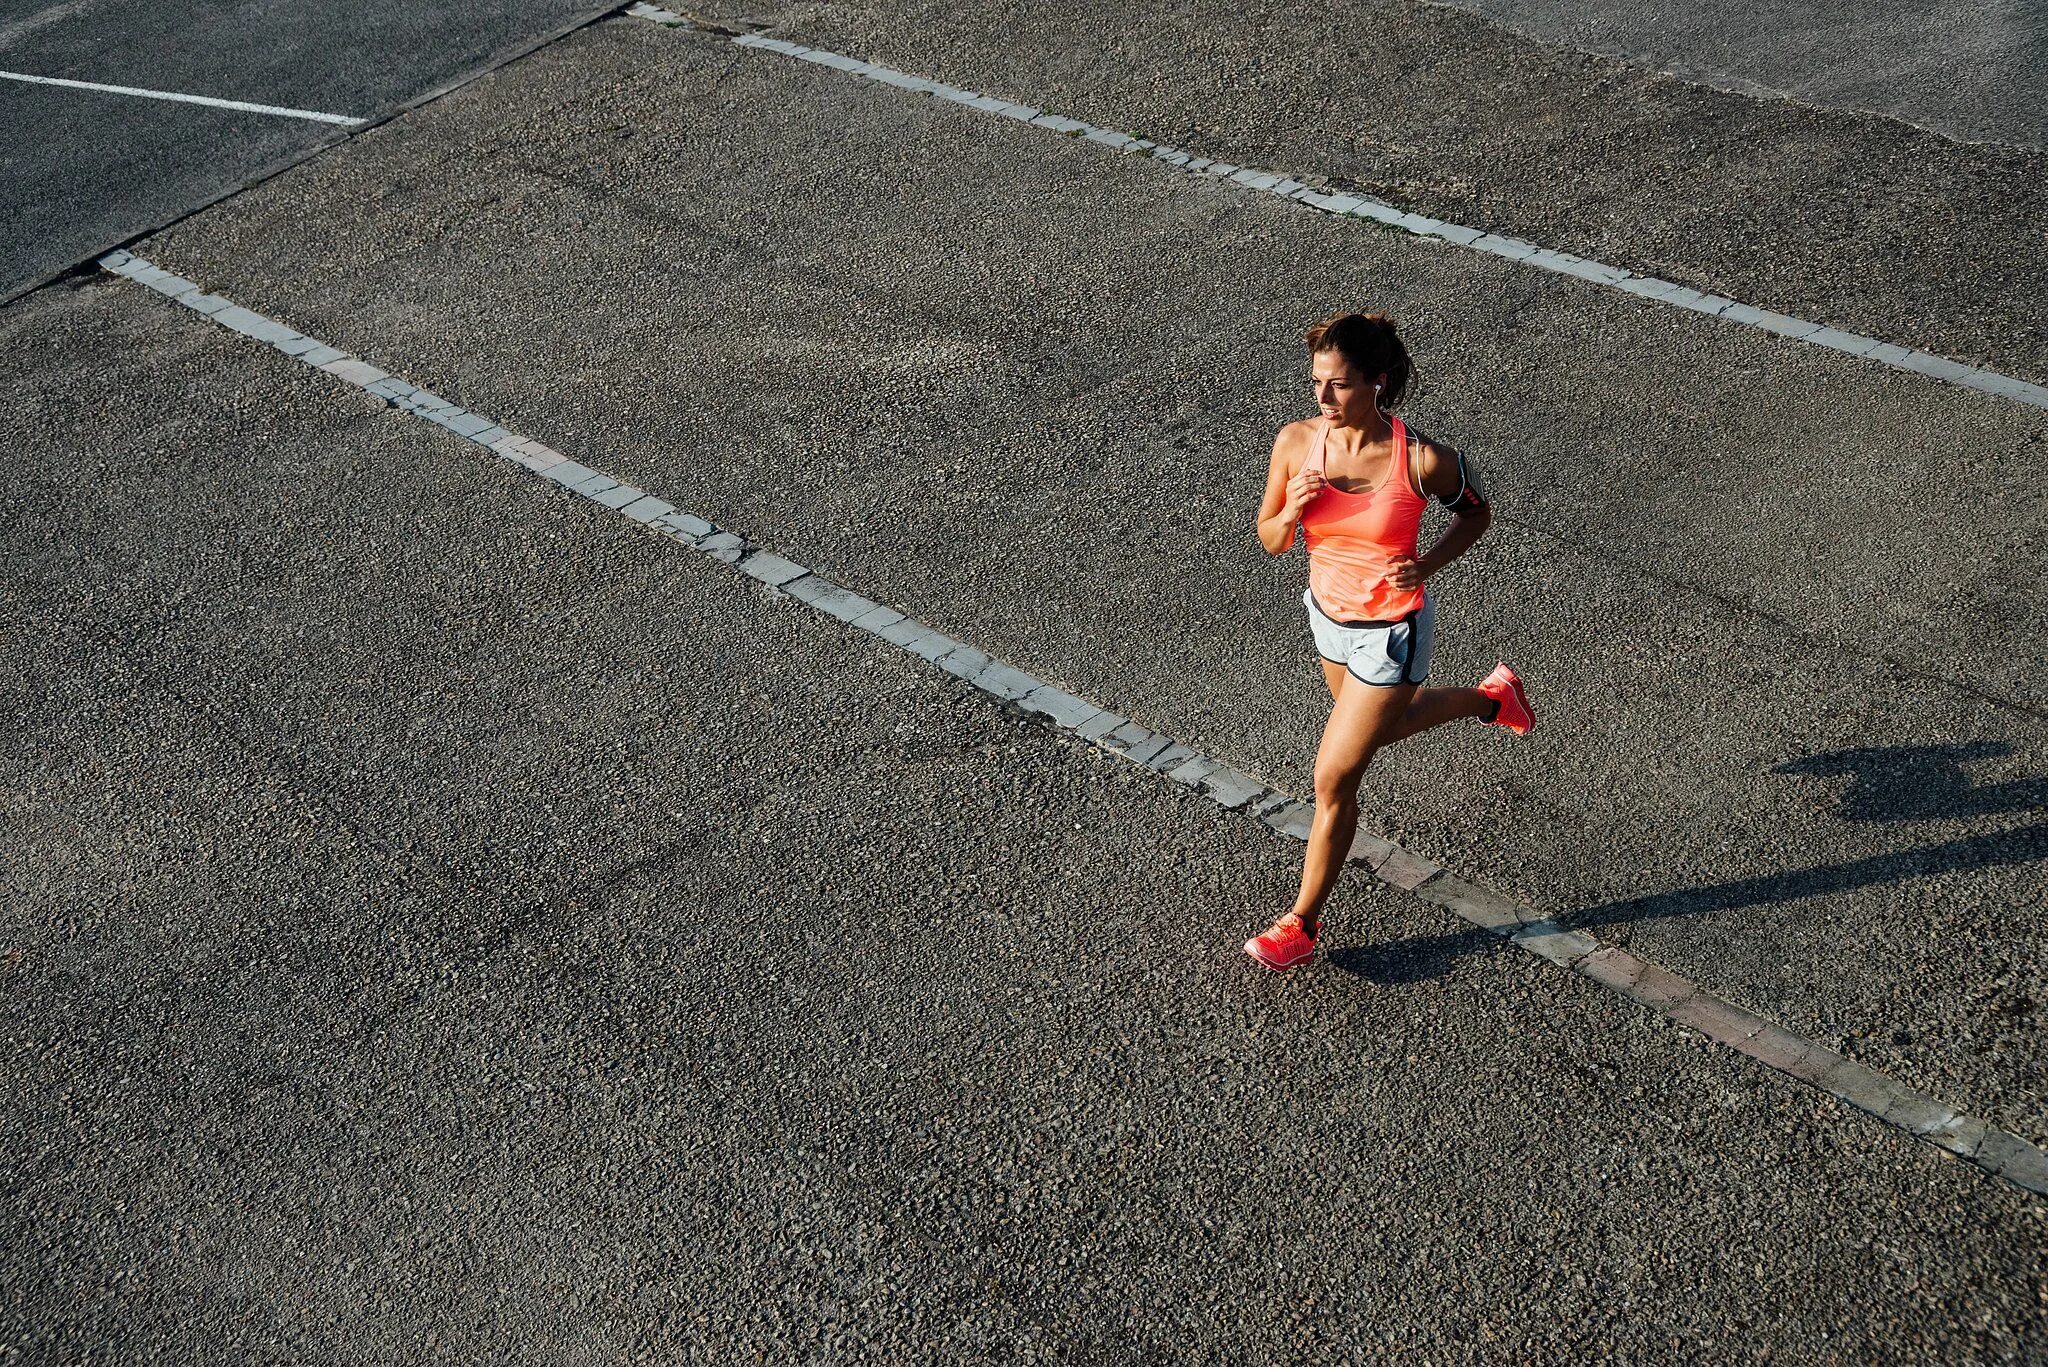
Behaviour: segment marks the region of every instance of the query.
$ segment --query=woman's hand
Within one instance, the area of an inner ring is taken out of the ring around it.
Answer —
[[[1397,589],[1404,591],[1418,590],[1424,585],[1429,573],[1419,560],[1406,557],[1396,557],[1391,560],[1386,581]]]
[[[1288,482],[1286,501],[1282,509],[1289,520],[1298,521],[1302,510],[1321,493],[1327,482],[1323,472],[1305,467]]]

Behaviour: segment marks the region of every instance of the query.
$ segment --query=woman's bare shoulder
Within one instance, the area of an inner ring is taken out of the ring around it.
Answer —
[[[1284,424],[1277,432],[1274,444],[1275,455],[1295,457],[1306,453],[1312,444],[1319,420],[1312,418],[1304,418]]]

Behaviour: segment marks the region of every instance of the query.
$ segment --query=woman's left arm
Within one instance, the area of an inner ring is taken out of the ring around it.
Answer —
[[[1421,490],[1451,510],[1454,519],[1434,544],[1416,560],[1398,564],[1392,577],[1396,587],[1415,588],[1470,549],[1492,527],[1493,511],[1470,456],[1424,438],[1418,440],[1419,453],[1415,470]]]

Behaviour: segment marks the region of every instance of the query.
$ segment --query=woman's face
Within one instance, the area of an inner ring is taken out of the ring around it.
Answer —
[[[1337,349],[1329,348],[1315,353],[1312,358],[1311,377],[1321,415],[1336,425],[1350,427],[1369,427],[1378,408],[1376,382],[1383,383],[1383,377],[1361,376]]]

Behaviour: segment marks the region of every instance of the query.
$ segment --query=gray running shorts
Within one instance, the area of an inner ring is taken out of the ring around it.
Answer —
[[[1407,683],[1420,684],[1428,679],[1433,638],[1434,602],[1427,598],[1417,610],[1394,622],[1340,622],[1327,615],[1307,589],[1302,598],[1307,609],[1317,651],[1324,660],[1343,665],[1351,676],[1366,684],[1384,687]]]

